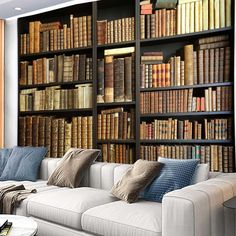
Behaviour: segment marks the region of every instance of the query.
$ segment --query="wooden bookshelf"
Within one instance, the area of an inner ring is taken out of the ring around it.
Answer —
[[[188,89],[193,89],[195,95],[199,93],[201,97],[204,93],[204,90],[210,88],[214,90],[218,87],[234,87],[234,59],[233,50],[231,50],[230,71],[230,80],[226,82],[201,83],[189,85],[141,88],[140,82],[141,80],[141,61],[140,59],[144,52],[162,51],[164,55],[164,62],[168,63],[169,58],[175,55],[182,56],[183,49],[185,45],[194,44],[198,39],[215,36],[229,35],[230,47],[234,49],[234,1],[232,1],[232,25],[233,26],[190,33],[159,37],[141,39],[141,32],[140,9],[139,0],[127,0],[113,1],[103,0],[97,2],[87,3],[43,13],[36,15],[18,19],[18,25],[19,43],[21,39],[21,34],[29,33],[29,22],[36,21],[40,21],[44,23],[59,21],[69,27],[70,23],[70,15],[73,14],[73,17],[92,16],[92,44],[88,46],[34,53],[20,54],[20,42],[18,61],[20,72],[20,63],[24,61],[31,61],[43,58],[50,58],[61,55],[70,56],[78,54],[85,54],[92,59],[92,80],[47,83],[28,85],[19,85],[19,97],[21,90],[35,88],[39,90],[46,89],[51,86],[61,86],[62,89],[73,88],[77,85],[82,84],[92,84],[92,108],[34,111],[21,112],[19,107],[18,113],[19,117],[38,116],[63,117],[70,121],[76,116],[93,116],[93,135],[92,140],[94,148],[104,148],[104,146],[108,149],[113,145],[124,145],[133,149],[133,161],[141,158],[140,154],[141,146],[146,145],[150,146],[165,145],[175,146],[180,145],[203,146],[220,145],[228,147],[234,146],[234,109],[227,111],[179,112],[167,113],[153,113],[141,114],[140,101],[141,93],[156,92],[164,92]],[[155,119],[166,119],[176,117],[182,120],[191,120],[204,121],[204,119],[225,118],[233,118],[231,135],[233,140],[198,140],[194,139],[188,140],[178,139],[170,140],[140,140],[140,125],[142,121],[147,121],[151,122]],[[133,100],[128,102],[109,102],[97,103],[98,85],[98,69],[97,60],[104,58],[104,50],[124,47],[135,47],[134,62],[134,67]],[[97,140],[98,126],[98,115],[104,110],[120,108],[121,107],[129,113],[132,108],[135,114],[134,131],[134,139],[109,139]],[[133,39],[126,41],[110,42],[109,36],[106,44],[98,44],[97,27],[97,21],[118,21],[123,18],[131,18],[133,17],[135,21]],[[234,103],[234,89],[232,89],[232,108]],[[235,170],[235,156],[233,156],[234,172]]]

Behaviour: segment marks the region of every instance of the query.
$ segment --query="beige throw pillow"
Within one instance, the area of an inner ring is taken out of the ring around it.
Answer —
[[[49,185],[54,185],[62,187],[67,187],[74,188],[78,187],[87,170],[90,166],[96,159],[100,153],[100,150],[92,149],[84,149],[70,148],[63,157],[62,160],[51,175],[47,183]]]
[[[158,162],[142,160],[139,160],[134,163],[133,167],[129,169],[126,173],[112,188],[111,193],[118,198],[127,202],[130,203],[137,201],[140,191],[144,189],[160,172],[161,168],[163,164]]]

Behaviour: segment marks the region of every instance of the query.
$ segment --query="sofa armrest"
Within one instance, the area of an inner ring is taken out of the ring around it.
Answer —
[[[235,235],[235,210],[231,210],[223,207],[223,203],[234,196],[236,196],[236,173],[232,174],[220,174],[215,178],[178,190],[169,193],[164,196],[162,204],[162,236],[168,236],[226,236]]]

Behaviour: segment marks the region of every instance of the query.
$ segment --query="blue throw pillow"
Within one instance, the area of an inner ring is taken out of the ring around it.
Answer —
[[[0,177],[5,167],[10,155],[12,151],[12,148],[2,148],[4,149],[0,149]]]
[[[194,159],[188,160],[180,160],[164,158],[159,158],[158,161],[164,164],[164,166],[161,171],[160,175],[152,181],[152,183],[146,187],[140,195],[140,198],[150,201],[162,202],[163,195],[171,191],[178,189],[180,189],[189,185],[190,185],[192,177],[193,177],[196,167],[198,164],[199,160]]]
[[[47,153],[47,149],[43,147],[14,147],[8,161],[0,178],[0,180],[9,180],[26,181],[24,180],[32,181],[36,181],[38,177],[38,173],[41,162],[46,154]]]

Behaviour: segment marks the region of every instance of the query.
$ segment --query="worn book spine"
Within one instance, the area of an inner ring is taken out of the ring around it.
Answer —
[[[98,59],[98,77],[97,94],[97,102],[100,103],[104,103],[105,101],[105,96],[104,79],[105,74],[104,71],[104,59]]]
[[[193,85],[194,68],[193,63],[193,45],[187,45],[185,46],[184,47],[184,54],[185,70],[185,85]]]
[[[106,56],[105,59],[105,102],[114,102],[114,78],[113,65],[114,61],[113,56]]]

